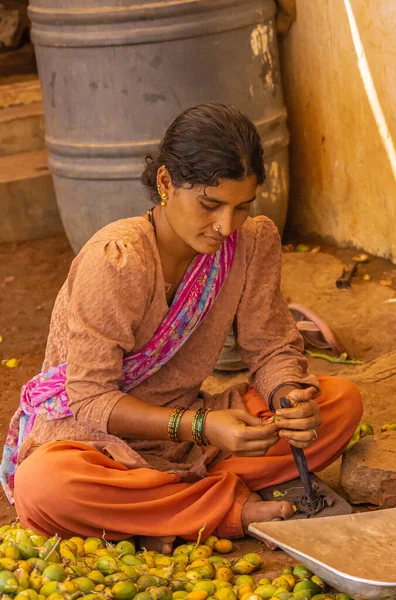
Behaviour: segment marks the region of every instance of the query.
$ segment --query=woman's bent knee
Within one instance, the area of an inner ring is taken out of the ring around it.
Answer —
[[[343,418],[346,418],[352,422],[359,422],[363,413],[363,405],[361,393],[356,385],[349,380],[340,377],[326,376],[318,376],[321,387],[321,400],[318,402],[332,405],[336,410],[336,412],[342,414]]]
[[[63,462],[66,458],[60,453],[47,452],[46,444],[35,451],[18,466],[15,475],[15,488],[14,493],[16,509],[22,523],[26,525],[35,521],[35,516],[39,513],[45,513],[55,515],[57,511],[56,506],[60,504],[59,499],[67,497],[69,482],[63,467]]]
[[[363,403],[361,394],[357,386],[349,380],[337,377],[336,379],[341,391],[341,403],[344,414],[348,416],[352,422],[356,422],[356,426],[359,423],[363,413]]]

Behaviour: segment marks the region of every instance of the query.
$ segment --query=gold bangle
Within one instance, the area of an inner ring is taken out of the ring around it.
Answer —
[[[174,430],[175,436],[175,442],[180,442],[179,438],[178,437],[178,432],[181,422],[183,416],[187,410],[187,408],[182,408],[178,414],[176,418],[175,425],[175,432]]]
[[[177,435],[181,420],[183,416],[187,409],[182,407],[176,407],[172,412],[169,421],[167,430],[170,440],[177,443],[179,441]]]

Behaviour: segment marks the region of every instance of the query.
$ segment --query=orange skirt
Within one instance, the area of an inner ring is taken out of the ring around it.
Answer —
[[[243,537],[241,518],[242,509],[251,492],[295,478],[297,474],[289,444],[281,439],[265,456],[255,458],[231,457],[214,465],[205,478],[194,483],[184,483],[177,476],[146,468],[131,470],[83,443],[71,441],[50,442],[41,446],[17,468],[15,482],[15,503],[17,512],[24,527],[29,527],[44,535],[58,534],[64,537],[74,535],[101,537],[105,530],[107,539],[119,540],[133,535],[156,536],[179,536],[188,540],[196,539],[199,530],[206,522],[205,535],[215,532],[222,537],[232,538]],[[320,376],[321,393],[316,399],[321,409],[322,423],[317,440],[305,451],[310,471],[320,471],[339,457],[348,443],[362,416],[362,400],[358,389],[349,381],[337,377]],[[243,398],[248,411],[258,416],[270,416],[266,402],[252,389]]]

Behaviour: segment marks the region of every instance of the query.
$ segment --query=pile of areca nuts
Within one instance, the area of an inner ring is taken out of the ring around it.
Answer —
[[[184,544],[175,548],[172,557],[143,549],[137,553],[133,539],[110,543],[103,538],[90,537],[85,539],[76,536],[69,539],[62,539],[57,536],[49,538],[39,535],[30,529],[23,529],[19,522],[0,527],[0,600],[75,600],[79,598],[86,600],[286,600],[351,600],[348,595],[339,593],[331,594],[326,591],[326,584],[302,565],[284,567],[281,574],[273,580],[261,576],[263,561],[258,553],[250,553],[238,558],[227,560],[226,555],[234,550],[232,542],[212,535],[202,544]]]

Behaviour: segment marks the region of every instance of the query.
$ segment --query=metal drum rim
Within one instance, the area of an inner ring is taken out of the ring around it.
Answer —
[[[209,3],[204,0],[186,0],[182,2],[178,0],[164,0],[160,2],[152,2],[142,7],[141,4],[129,6],[99,6],[92,8],[80,8],[68,10],[35,6],[33,0],[28,7],[29,17],[33,23],[53,24],[57,26],[72,25],[96,25],[130,21],[166,19],[200,13],[218,12],[236,6],[242,6],[246,8],[246,3],[255,4],[262,10],[263,4],[261,0],[219,0],[215,3]],[[266,8],[269,17],[276,13],[272,0],[268,0]]]
[[[125,18],[120,18],[121,13],[117,10],[104,8],[100,9],[97,15],[92,15],[90,22],[86,17],[79,19],[81,13],[74,13],[75,21],[69,22],[71,17],[50,9],[42,9],[38,7],[29,7],[29,15],[32,21],[32,40],[36,45],[55,47],[87,47],[129,45],[147,43],[154,43],[216,34],[258,24],[275,17],[276,7],[273,0],[269,0],[265,3],[255,0],[244,1],[224,0],[221,6],[216,5],[209,10],[191,10],[186,13],[181,10],[173,16],[158,14],[150,10],[145,18],[130,11],[128,16],[128,9],[124,14]]]

